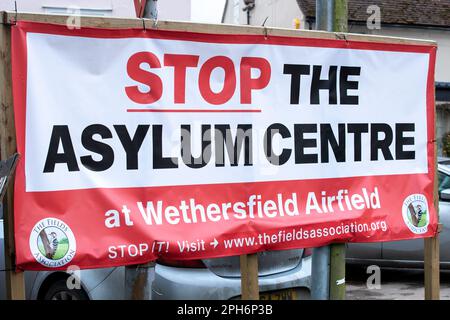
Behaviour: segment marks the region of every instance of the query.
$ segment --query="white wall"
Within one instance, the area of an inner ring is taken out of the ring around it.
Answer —
[[[158,0],[158,19],[163,20],[191,21],[191,0]],[[209,1],[215,1],[211,0]]]
[[[224,10],[226,0],[191,0],[191,21],[196,22],[207,23],[220,24],[222,21],[222,17]]]
[[[46,13],[58,13],[62,14],[67,13],[67,8],[79,8],[84,16],[85,14],[105,16],[126,17],[137,17],[133,0],[17,0],[18,11],[23,12]],[[162,20],[176,20],[189,21],[191,16],[191,0],[158,0],[158,18]],[[0,10],[14,11],[14,0],[0,0]]]
[[[271,27],[290,28],[294,28],[294,19],[296,18],[301,20],[304,17],[295,0],[256,0],[256,4],[254,9],[251,12],[250,25],[262,25],[267,16],[267,20],[264,26]],[[223,22],[229,24],[247,24],[247,13],[242,10],[244,7],[243,0],[228,0],[224,17],[225,17]],[[239,8],[234,7],[239,3]],[[235,18],[237,13],[240,18]]]
[[[360,25],[352,27],[350,31],[356,33],[372,34],[388,36],[392,36],[410,38],[432,40],[436,41],[438,45],[436,64],[435,80],[441,82],[450,82],[450,30],[426,28],[395,27],[382,26],[380,30],[369,30],[365,25]]]
[[[133,0],[16,0],[18,11],[22,12],[45,13],[58,13],[62,14],[67,13],[67,8],[79,8],[82,14],[90,14],[102,16],[131,17],[137,17]],[[0,0],[0,10],[14,11],[14,0]]]

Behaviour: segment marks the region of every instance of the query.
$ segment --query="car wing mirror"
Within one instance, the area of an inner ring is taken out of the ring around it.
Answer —
[[[445,189],[440,192],[440,199],[444,201],[450,201],[450,189]]]

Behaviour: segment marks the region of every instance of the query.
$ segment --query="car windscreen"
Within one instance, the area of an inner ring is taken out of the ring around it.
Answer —
[[[445,189],[450,189],[450,176],[446,174],[441,171],[438,171],[438,191],[440,192]]]

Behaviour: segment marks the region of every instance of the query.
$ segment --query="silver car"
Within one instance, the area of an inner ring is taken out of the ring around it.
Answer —
[[[379,243],[354,243],[348,244],[347,251],[347,263],[361,265],[370,265],[374,264],[383,267],[390,267],[423,268],[424,254],[424,239],[416,239],[414,240],[408,240]],[[444,224],[440,236],[440,265],[442,269],[450,269],[450,232],[449,228],[450,224],[450,158],[438,158],[438,179],[440,223]]]
[[[152,290],[151,299],[217,299],[222,300],[239,298],[241,293],[240,286],[240,276],[239,257],[187,261],[172,261],[158,262],[152,271],[154,278],[151,286]],[[83,270],[78,273],[81,284],[81,289],[68,289],[67,280],[70,275],[64,272],[25,272],[27,299],[70,300],[102,299],[125,299],[125,267]],[[259,282],[262,299],[308,299],[311,282],[311,261],[310,250],[293,250],[266,252],[259,253]],[[0,299],[6,299],[4,251],[3,222],[0,215]]]

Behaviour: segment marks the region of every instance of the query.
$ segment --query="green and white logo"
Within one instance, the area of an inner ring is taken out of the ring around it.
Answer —
[[[76,243],[74,235],[69,226],[59,219],[53,218],[46,218],[35,224],[30,236],[30,250],[37,261],[41,264],[47,267],[54,268],[64,266],[72,260],[76,252]]]
[[[412,194],[405,199],[403,203],[402,210],[403,219],[405,223],[412,232],[416,234],[422,234],[427,232],[429,223],[429,218],[428,205],[427,200],[425,196],[421,194]]]

